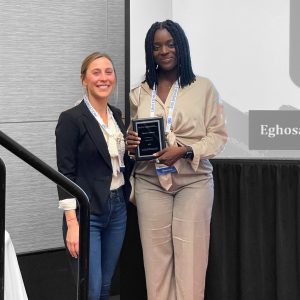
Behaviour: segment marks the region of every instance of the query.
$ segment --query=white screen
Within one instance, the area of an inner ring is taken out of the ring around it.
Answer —
[[[249,0],[245,1],[235,0],[187,0],[183,1],[172,0],[172,19],[180,24],[184,30],[189,40],[193,67],[195,74],[210,78],[213,82],[223,99],[229,134],[229,141],[224,151],[218,157],[281,158],[295,158],[300,157],[300,151],[292,150],[270,150],[266,151],[254,150],[250,151],[248,147],[248,110],[287,110],[300,108],[300,88],[291,80],[289,72],[290,7],[289,1],[269,0]],[[143,40],[139,47],[143,50]]]

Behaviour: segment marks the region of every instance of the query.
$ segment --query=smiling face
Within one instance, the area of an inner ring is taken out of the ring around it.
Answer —
[[[114,69],[112,63],[108,58],[104,57],[100,57],[92,61],[88,66],[84,75],[82,75],[82,82],[86,89],[90,101],[96,101],[103,100],[108,101],[108,98],[112,92],[115,86],[116,80]]]
[[[175,44],[174,40],[171,35],[167,29],[158,29],[155,33],[153,43],[153,55],[155,62],[159,67],[160,70],[165,71],[171,71],[176,70],[177,62],[177,60]]]

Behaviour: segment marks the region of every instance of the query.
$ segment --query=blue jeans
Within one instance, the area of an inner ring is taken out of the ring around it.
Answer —
[[[108,203],[107,213],[99,216],[91,214],[90,219],[90,247],[89,254],[90,258],[89,263],[89,300],[108,300],[109,298],[111,282],[118,260],[125,234],[127,216],[125,198],[124,200],[123,188],[111,191]],[[71,261],[73,272],[75,271],[75,279],[77,275],[78,260],[73,258],[69,255]],[[64,239],[66,232],[66,225],[64,221]]]

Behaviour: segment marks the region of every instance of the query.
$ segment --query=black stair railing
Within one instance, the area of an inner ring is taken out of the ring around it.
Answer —
[[[14,154],[58,185],[78,199],[80,215],[79,250],[79,264],[77,288],[77,300],[86,300],[88,297],[88,289],[89,253],[89,236],[90,206],[88,197],[80,187],[37,157],[15,141],[1,131],[0,132],[0,145],[1,145]],[[2,300],[4,292],[4,251],[5,243],[4,245],[5,215],[5,166],[0,158],[0,180],[1,178],[0,187],[0,215],[1,221],[0,226],[1,233],[0,258],[0,275],[1,282],[0,299]]]

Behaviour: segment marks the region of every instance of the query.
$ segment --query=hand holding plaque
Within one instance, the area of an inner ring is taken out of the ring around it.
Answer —
[[[162,117],[154,117],[152,118],[148,118],[138,119],[132,120],[133,130],[138,133],[138,135],[141,139],[140,143],[137,148],[136,153],[136,160],[150,160],[156,158],[152,155],[166,147],[165,142],[164,123]]]

